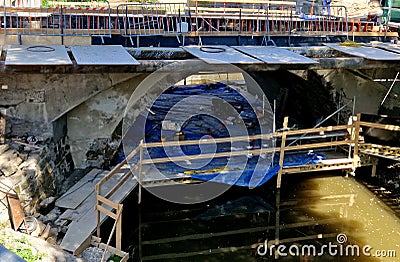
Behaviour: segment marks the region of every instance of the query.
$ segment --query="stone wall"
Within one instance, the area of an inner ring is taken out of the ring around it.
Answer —
[[[22,205],[27,215],[32,215],[38,212],[42,202],[53,202],[55,197],[66,191],[63,184],[72,172],[74,167],[68,143],[68,139],[64,137],[57,142],[50,140],[43,142],[39,148],[13,143],[0,146],[0,186],[4,189],[17,194]],[[0,222],[5,222],[8,218],[7,212],[4,210],[7,205],[4,193],[0,193],[0,198],[4,205],[0,206],[0,211],[1,215]]]
[[[6,136],[21,136],[26,134],[46,137],[52,137],[52,122],[63,116],[69,111],[83,103],[95,95],[135,76],[135,74],[121,73],[88,73],[84,74],[50,73],[44,73],[9,72],[5,73],[0,73],[0,109],[6,116],[7,133]]]

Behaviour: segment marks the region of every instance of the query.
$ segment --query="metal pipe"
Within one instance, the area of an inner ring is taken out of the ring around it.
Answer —
[[[350,101],[338,109],[330,115],[313,127],[313,128],[317,128],[318,127],[323,123],[325,122],[337,113],[344,109],[347,106],[352,102],[353,102],[352,100]],[[291,146],[292,145],[299,140],[307,135],[310,132],[307,132],[305,133],[301,136],[289,144],[288,146]]]
[[[397,80],[398,77],[400,72],[397,72],[397,73],[394,80],[391,85],[388,91],[382,101],[380,105],[381,106],[382,106],[388,96]]]

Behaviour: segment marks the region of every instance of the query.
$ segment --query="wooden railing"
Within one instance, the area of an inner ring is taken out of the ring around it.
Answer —
[[[120,210],[122,210],[122,204],[113,202],[109,198],[132,176],[135,171],[139,171],[136,177],[139,183],[139,202],[140,204],[143,178],[142,175],[142,165],[179,161],[203,159],[210,159],[224,157],[242,156],[250,153],[254,155],[276,152],[280,152],[280,158],[279,163],[281,168],[278,174],[278,180],[280,181],[282,174],[291,170],[283,168],[283,160],[285,152],[292,151],[306,150],[331,147],[347,145],[354,145],[354,154],[358,149],[358,140],[359,120],[350,125],[343,125],[294,130],[287,129],[287,118],[283,130],[283,131],[267,134],[209,139],[144,143],[143,141],[120,163],[111,170],[109,174],[102,179],[95,187],[97,194],[97,203],[95,208],[97,211],[97,236],[100,237],[100,212],[116,220],[116,247],[121,248],[121,235],[122,235]],[[172,157],[144,159],[143,154],[143,149],[148,148],[182,146],[205,144],[233,142],[268,139],[274,139],[276,138],[280,139],[281,143],[280,147],[276,147],[255,149],[248,149],[237,151],[231,151],[208,154],[190,155]],[[117,184],[107,192],[102,192],[101,186],[121,170],[121,168],[129,163],[129,171],[122,176]],[[332,133],[337,140],[333,141],[314,142],[310,139],[325,139],[328,133]],[[285,143],[290,139],[296,139],[303,144],[289,145]],[[356,134],[355,136],[347,135],[347,132],[338,133],[337,131],[345,131],[350,130]],[[128,162],[138,154],[140,159],[135,163]],[[355,160],[351,167],[357,168],[358,162]],[[357,159],[356,157],[349,157],[350,160]],[[106,208],[102,205],[109,206]]]
[[[97,194],[97,203],[95,207],[97,211],[97,236],[100,237],[100,214],[103,213],[115,220],[114,226],[110,236],[116,231],[116,248],[121,250],[122,230],[122,204],[111,201],[110,198],[137,171],[136,179],[139,183],[139,204],[141,201],[141,194],[143,178],[142,175],[142,165],[199,159],[211,159],[221,157],[241,156],[249,153],[256,155],[275,152],[279,152],[279,164],[280,168],[277,177],[277,188],[281,187],[282,175],[286,173],[297,173],[302,171],[301,167],[283,167],[283,161],[285,153],[291,151],[311,150],[336,147],[341,146],[349,146],[348,156],[333,164],[313,164],[308,167],[318,167],[313,170],[309,169],[304,169],[305,172],[313,171],[347,169],[351,172],[354,172],[356,168],[360,166],[359,149],[359,145],[364,143],[360,136],[360,131],[362,127],[369,127],[394,131],[400,131],[400,126],[365,122],[360,120],[360,114],[358,114],[350,124],[293,130],[288,129],[288,118],[285,118],[282,130],[274,133],[253,135],[254,136],[243,136],[208,139],[144,143],[142,140],[139,145],[120,163],[113,168],[95,187]],[[234,142],[256,140],[262,139],[280,139],[280,146],[268,148],[252,149],[222,152],[210,154],[189,155],[181,156],[144,159],[143,152],[144,148],[150,148],[180,146],[184,146],[204,144]],[[129,169],[108,192],[102,192],[101,188],[103,184],[109,180],[121,170],[125,165],[129,165]],[[131,163],[133,158],[139,154],[138,163]],[[287,145],[290,140],[292,142]]]

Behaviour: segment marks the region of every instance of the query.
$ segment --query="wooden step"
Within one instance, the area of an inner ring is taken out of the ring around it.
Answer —
[[[81,253],[84,249],[90,245],[90,240],[92,235],[95,231],[97,225],[96,216],[96,211],[93,209],[96,204],[96,193],[93,187],[93,191],[76,209],[76,211],[71,216],[72,221],[60,245],[63,249],[73,253],[75,255]],[[132,177],[125,182],[109,199],[116,203],[121,203],[132,191],[138,184],[136,180]],[[102,185],[102,191],[105,194],[113,188],[121,179],[125,174],[127,170],[122,169],[110,179]],[[100,225],[106,220],[107,216],[101,213],[100,220]],[[107,175],[109,171],[105,171],[101,174],[104,176]],[[105,207],[109,210],[112,208]]]

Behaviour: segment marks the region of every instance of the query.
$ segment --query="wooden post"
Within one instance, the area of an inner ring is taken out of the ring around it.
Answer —
[[[97,197],[97,195],[99,195],[101,194],[101,190],[99,184],[96,184],[95,186],[96,194],[96,220],[97,224],[96,228],[97,236],[98,238],[102,237],[100,235],[100,212],[98,208],[97,208],[100,204],[100,202]]]
[[[376,177],[377,165],[375,164],[372,165],[371,177]]]
[[[121,246],[122,238],[122,214],[123,204],[119,204],[117,209],[116,212],[116,213],[120,215],[117,218],[116,235],[116,248],[120,250],[122,250],[122,244]]]
[[[279,245],[280,215],[280,197],[281,179],[283,171],[283,167],[284,155],[286,139],[288,123],[288,117],[284,117],[283,130],[282,139],[281,143],[280,154],[279,164],[280,168],[278,172],[277,178],[276,193],[276,216],[275,235],[275,245],[277,246]],[[275,252],[275,259],[276,259],[280,258],[277,252]]]
[[[275,244],[276,248],[279,244],[280,226],[280,188],[277,188],[276,193],[276,216],[275,233]],[[277,259],[280,257],[276,249],[275,252],[275,259]],[[265,248],[267,248],[266,246]]]
[[[117,225],[119,221],[122,214],[123,206],[122,204],[119,204],[116,209],[117,210],[115,216],[115,221],[113,225],[112,229],[108,238],[101,260],[101,262],[103,262],[105,258],[105,254],[108,249],[111,239],[113,234],[117,227],[117,236],[116,241],[117,249],[121,250],[120,249],[120,246],[118,249],[118,230]],[[119,246],[121,243],[121,239],[119,239]],[[119,225],[118,226],[119,228]]]
[[[278,172],[277,179],[277,186],[275,187],[280,188],[281,186],[281,179],[283,171],[283,167],[284,155],[286,139],[288,122],[288,117],[286,117],[284,118],[283,129],[282,139],[281,143],[280,154],[279,164],[280,168]]]
[[[143,140],[140,141],[139,150],[139,172],[138,176],[139,182],[138,180],[139,185],[138,192],[138,204],[141,204],[142,192],[142,169],[143,151]]]
[[[354,143],[353,160],[353,173],[355,170],[357,166],[358,168],[359,158],[358,154],[359,148],[359,141],[360,123],[360,119],[361,115],[359,114],[357,114],[357,118],[355,123],[354,126]]]

